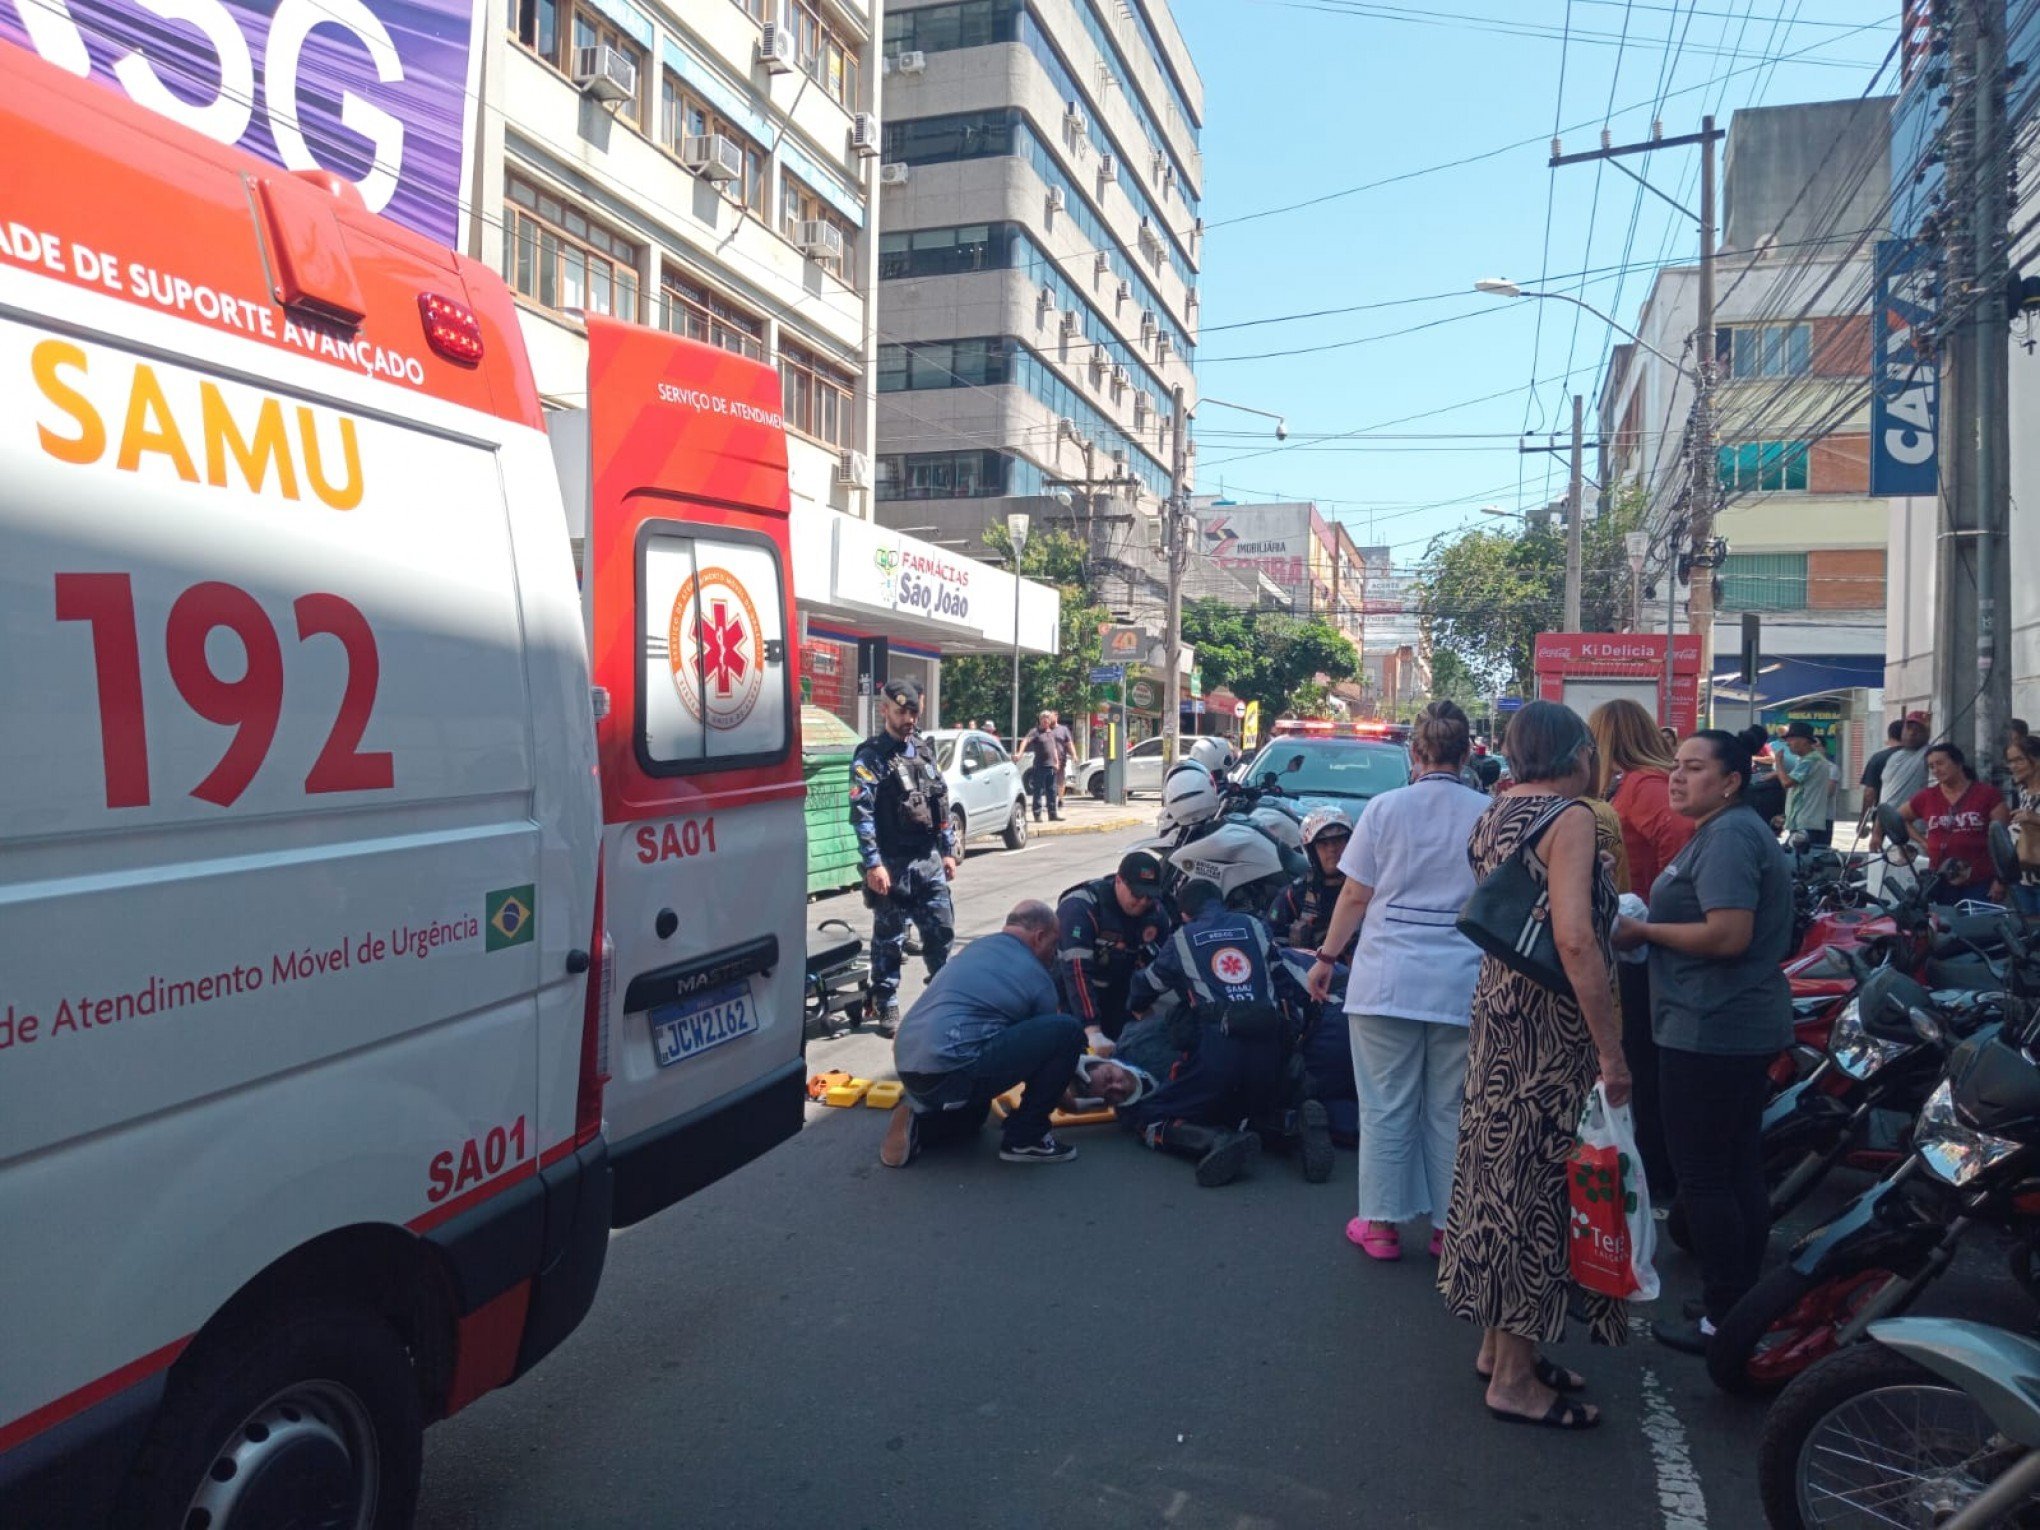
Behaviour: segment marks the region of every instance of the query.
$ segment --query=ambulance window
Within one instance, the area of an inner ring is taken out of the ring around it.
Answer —
[[[769,543],[715,530],[653,531],[642,543],[640,575],[642,661],[640,751],[652,774],[670,774],[780,758],[790,745],[791,697],[786,660],[786,614],[781,602],[782,568]]]

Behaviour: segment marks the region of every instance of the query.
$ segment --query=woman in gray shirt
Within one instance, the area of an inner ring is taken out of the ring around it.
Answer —
[[[1761,1119],[1769,1092],[1768,1063],[1792,1039],[1789,985],[1781,969],[1792,936],[1791,881],[1787,857],[1768,826],[1742,804],[1753,772],[1750,753],[1737,734],[1705,729],[1681,743],[1667,793],[1673,809],[1696,822],[1695,836],[1667,865],[1650,890],[1648,920],[1618,920],[1612,940],[1620,950],[1648,945],[1664,1130],[1696,1256],[1702,1268],[1705,1315],[1696,1322],[1654,1324],[1654,1336],[1673,1348],[1703,1354],[1714,1325],[1757,1280],[1770,1224],[1768,1195],[1762,1171]]]

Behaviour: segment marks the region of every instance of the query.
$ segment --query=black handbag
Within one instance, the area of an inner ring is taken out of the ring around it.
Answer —
[[[1563,968],[1551,925],[1548,880],[1532,870],[1529,860],[1541,838],[1562,812],[1574,805],[1577,799],[1564,799],[1545,813],[1529,828],[1512,852],[1483,879],[1463,906],[1455,928],[1488,955],[1562,997],[1573,997],[1573,987]]]

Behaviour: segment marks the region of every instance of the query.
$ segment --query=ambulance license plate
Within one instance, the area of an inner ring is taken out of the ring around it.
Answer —
[[[707,991],[687,1000],[652,1008],[649,1016],[656,1061],[660,1067],[672,1066],[757,1029],[758,1021],[747,983],[741,981]]]

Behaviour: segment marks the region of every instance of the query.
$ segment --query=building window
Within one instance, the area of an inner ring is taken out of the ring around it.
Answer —
[[[794,34],[798,59],[803,70],[837,103],[852,113],[858,109],[860,82],[857,43],[835,26],[811,0],[780,0],[779,23]]]
[[[1754,325],[1723,327],[1716,330],[1717,365],[1723,375],[1739,379],[1808,375],[1811,370],[1811,325],[1805,323],[1786,325]]]
[[[818,223],[834,227],[842,238],[840,255],[812,256],[840,280],[848,281],[848,272],[853,268],[856,236],[856,228],[828,203],[792,175],[781,170],[781,228],[786,238],[797,244],[803,242],[803,224]]]
[[[508,28],[520,43],[552,67],[571,77],[579,70],[579,50],[608,46],[631,60],[641,83],[636,98],[618,107],[618,115],[639,129],[643,129],[645,92],[642,83],[646,62],[645,50],[594,9],[560,0],[508,0]]]
[[[738,146],[743,158],[742,174],[738,177],[716,183],[723,196],[762,219],[766,211],[767,156],[759,146],[724,117],[719,116],[681,83],[677,75],[667,70],[661,80],[659,140],[676,155],[683,155],[684,140],[714,135],[726,138]]]
[[[590,220],[581,210],[515,176],[508,179],[505,221],[505,278],[517,291],[550,309],[587,311],[633,320],[638,320],[638,246]]]
[[[1804,553],[1727,555],[1719,573],[1722,591],[1720,605],[1723,610],[1771,611],[1800,610],[1807,608],[1808,555]]]
[[[663,329],[758,360],[765,359],[764,322],[736,307],[711,290],[667,266],[661,277],[658,322]]]
[[[1767,441],[1720,446],[1716,452],[1721,488],[1730,491],[1805,491],[1808,486],[1808,442]]]
[[[877,499],[886,500],[999,497],[1009,495],[1037,495],[1044,492],[1043,471],[1028,460],[997,451],[966,450],[950,452],[891,454],[880,457],[876,465]]]
[[[783,409],[787,428],[831,446],[846,447],[854,443],[853,406],[855,380],[797,346],[782,343],[780,365],[783,389]]]

